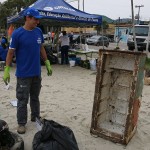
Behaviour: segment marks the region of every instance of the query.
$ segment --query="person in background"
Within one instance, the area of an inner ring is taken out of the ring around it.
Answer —
[[[73,32],[72,30],[69,36],[70,44],[70,48],[73,48]]]
[[[59,34],[59,38],[64,35],[62,33],[60,30]]]
[[[54,42],[55,32],[52,32],[51,35],[52,42],[54,45]]]
[[[3,35],[1,39],[1,42],[3,39],[3,43],[1,43],[4,48],[8,47],[8,40],[6,36],[7,35]]]
[[[10,25],[7,32],[8,40],[10,40],[10,38],[15,28],[16,27],[12,24],[10,24]]]
[[[27,122],[27,106],[29,97],[30,97],[31,119],[32,123],[36,121],[36,117],[40,117],[40,105],[39,96],[41,88],[41,74],[40,53],[45,63],[46,67],[48,76],[53,74],[52,73],[52,69],[44,48],[43,45],[44,40],[43,35],[41,29],[36,26],[39,24],[39,20],[41,17],[37,9],[29,8],[25,11],[24,16],[25,24],[14,31],[11,36],[9,48],[6,60],[6,66],[5,66],[3,79],[6,84],[10,81],[10,64],[11,64],[14,53],[16,54],[16,71],[17,83],[16,87],[17,107],[17,118],[18,126],[17,131],[19,134],[23,134],[27,131],[25,126]]]
[[[65,63],[68,64],[68,58],[69,44],[70,43],[68,35],[67,36],[66,31],[62,31],[63,36],[60,37],[61,49],[61,64],[63,65],[65,59]]]
[[[6,61],[6,58],[8,50],[7,41],[3,38],[2,37],[0,48],[0,61]]]
[[[51,32],[49,30],[48,35],[48,41],[50,44],[51,38]]]

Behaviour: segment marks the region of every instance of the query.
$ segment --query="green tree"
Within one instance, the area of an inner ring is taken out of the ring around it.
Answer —
[[[0,24],[1,28],[6,28],[7,26],[7,18],[8,14],[11,14],[11,10],[6,7],[7,6],[1,5],[0,8]]]
[[[23,0],[23,2],[24,2],[26,7],[32,4],[38,0]]]
[[[14,15],[20,12],[21,10],[21,8],[23,8],[27,7],[36,1],[37,0],[6,0],[5,2],[1,3],[0,4],[0,27],[2,28],[6,28],[7,26],[7,17]]]
[[[107,21],[102,21],[102,24],[100,25],[95,26],[96,31],[97,29],[97,34],[100,34],[102,30],[102,25],[103,27],[103,31],[105,35],[106,31],[109,27],[109,25]]]

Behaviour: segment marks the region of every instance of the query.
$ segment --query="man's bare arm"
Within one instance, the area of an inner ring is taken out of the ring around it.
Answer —
[[[44,47],[42,44],[41,49],[41,55],[44,61],[48,60],[47,59],[47,55]]]
[[[11,63],[14,55],[14,51],[16,50],[12,49],[9,49],[7,54],[6,61],[6,66],[10,66]]]

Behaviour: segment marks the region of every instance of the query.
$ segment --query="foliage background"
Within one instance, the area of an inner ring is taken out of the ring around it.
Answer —
[[[7,26],[7,17],[10,16],[15,15],[15,14],[20,12],[22,7],[22,9],[23,9],[28,6],[35,2],[37,0],[6,0],[5,2],[1,3],[0,4],[0,25],[1,29],[5,29]]]

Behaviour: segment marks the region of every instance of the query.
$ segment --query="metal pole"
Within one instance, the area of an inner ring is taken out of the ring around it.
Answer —
[[[150,35],[150,20],[149,23],[149,29],[147,41],[146,49],[146,53],[148,53],[149,47]]]
[[[80,0],[78,0],[78,11],[80,8]]]
[[[140,12],[140,8],[139,6],[138,15],[138,23],[139,25],[139,21],[140,15],[139,17]]]
[[[145,6],[143,5],[136,5],[135,8],[139,8],[138,11],[138,25],[140,22],[140,8]]]
[[[133,0],[131,0],[131,9],[132,15],[132,19],[133,33],[134,43],[135,47],[135,51],[138,51],[137,46],[136,38],[135,31],[134,18],[134,11],[133,4]]]
[[[83,12],[84,10],[84,0],[83,1]]]
[[[103,49],[104,51],[104,38],[103,35],[104,37],[103,28],[103,21],[102,24],[102,39]]]
[[[119,16],[118,23],[118,32],[117,45],[117,49],[119,46],[119,42],[120,38],[119,31],[120,19],[120,18]]]

